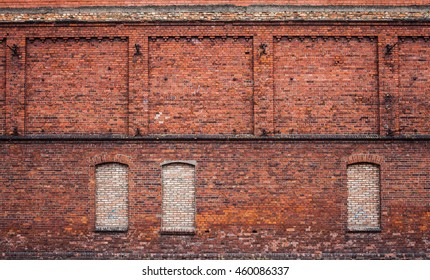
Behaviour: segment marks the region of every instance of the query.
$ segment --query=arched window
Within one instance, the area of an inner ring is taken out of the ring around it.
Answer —
[[[126,231],[128,228],[128,166],[120,163],[104,163],[96,166],[95,176],[96,178],[96,220],[95,222],[96,230],[101,231]]]
[[[162,164],[162,220],[161,231],[164,233],[194,233],[195,229],[195,164],[188,162],[170,162]]]
[[[380,166],[372,163],[355,163],[347,166],[347,172],[348,200],[347,202],[348,214],[348,229],[352,231],[376,231],[380,230]]]

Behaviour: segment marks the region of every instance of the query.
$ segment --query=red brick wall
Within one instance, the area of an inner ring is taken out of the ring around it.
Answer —
[[[252,134],[253,130],[253,93],[252,40],[241,38],[207,38],[155,38],[150,40],[149,51],[149,83],[150,87],[149,106],[149,133],[160,134]]]
[[[8,28],[2,29],[10,47],[15,44],[19,47],[19,56],[13,56],[12,51],[5,47],[6,75],[3,131],[9,136],[16,131],[19,135],[59,134],[113,134],[117,135],[178,134],[229,134],[233,135],[248,134],[260,135],[287,134],[365,134],[394,135],[429,134],[427,95],[428,81],[426,77],[427,35],[430,30],[427,26],[391,26],[351,25],[347,26],[319,25],[228,25],[202,25],[150,26],[144,27],[103,25],[99,26],[81,25],[77,27],[57,26],[49,28],[34,25],[23,28]],[[392,52],[386,54],[386,45],[394,46]],[[140,54],[136,55],[135,43],[139,45]],[[406,39],[398,44],[398,37]]]
[[[356,134],[379,133],[378,91],[377,43],[375,38],[341,37],[283,37],[274,41],[274,71],[275,89],[274,93],[275,123],[275,129],[284,134]]]
[[[399,112],[400,134],[425,134],[430,132],[430,105],[429,101],[430,91],[429,87],[430,81],[430,42],[428,38],[407,38],[401,38],[399,45],[399,71],[400,75],[399,82]]]
[[[0,44],[0,135],[4,134],[5,130],[6,118],[5,119],[6,113],[6,60],[6,45],[5,41],[1,41]]]
[[[426,73],[429,24],[317,23],[255,23],[217,24],[190,23],[172,24],[59,24],[3,25],[0,31],[8,46],[18,45],[18,56],[5,46],[5,135],[0,136],[0,252],[2,258],[51,257],[110,257],[102,252],[124,253],[131,257],[155,257],[170,253],[216,257],[221,254],[239,257],[275,253],[284,258],[301,256],[310,258],[391,257],[429,258],[429,177],[430,167],[428,114],[424,105],[428,101]],[[196,161],[196,234],[185,236],[161,235],[162,194],[161,163],[168,161]],[[380,165],[381,232],[349,232],[347,228],[347,164],[358,158]],[[129,166],[129,228],[126,232],[110,234],[95,232],[95,164],[118,162]],[[122,134],[114,140],[44,139],[50,133],[59,137],[80,134]],[[290,126],[302,134],[351,134],[347,140],[330,138],[317,140],[290,137]],[[164,112],[188,112],[179,118],[160,124],[154,123],[156,113],[165,109],[166,104],[173,106]],[[196,133],[185,142],[183,134],[169,141],[146,137],[156,133]],[[187,107],[197,104],[204,110],[202,116],[192,115]],[[205,90],[193,95],[185,90],[190,82]],[[307,122],[299,107],[311,107],[312,122]],[[375,140],[354,138],[359,134],[378,134]],[[422,140],[409,139],[415,128]],[[405,118],[406,106],[411,107],[412,118]],[[419,72],[424,73],[410,86],[410,80]],[[214,133],[213,140],[197,139]],[[222,134],[253,134],[243,135],[225,138]],[[294,73],[295,89],[289,82]],[[418,37],[401,42],[401,37]],[[298,103],[302,95],[306,103]],[[394,47],[389,53],[386,45]]]
[[[430,218],[429,214],[430,184],[430,148],[428,142],[291,142],[226,142],[148,142],[135,141],[131,142],[51,143],[3,143],[0,148],[3,166],[0,170],[0,233],[2,237],[0,252],[12,257],[15,252],[56,252],[71,257],[81,252],[81,256],[86,257],[85,252],[131,253],[135,255],[176,253],[189,254],[237,254],[241,256],[251,253],[260,254],[277,253],[284,257],[308,254],[303,257],[349,257],[353,254],[370,257],[391,257],[404,254],[428,257],[430,253],[428,243]],[[125,155],[134,164],[129,166],[129,230],[124,233],[107,234],[95,232],[94,186],[90,183],[94,178],[92,158],[99,155],[119,155]],[[381,166],[381,233],[352,233],[347,230],[347,159],[354,154],[377,155],[383,159]],[[167,160],[185,160],[196,160],[196,234],[191,236],[160,236],[162,205],[162,163]],[[25,253],[19,257],[29,257]]]
[[[60,38],[56,40],[34,40],[27,42],[26,77],[26,134],[109,134],[126,134],[128,127],[128,68],[127,42],[118,38],[110,39]]]
[[[253,5],[262,5],[266,4],[279,5],[320,5],[324,6],[329,5],[357,5],[355,6],[366,5],[406,6],[415,5],[426,5],[430,4],[429,0],[303,0],[299,1],[295,0],[244,0],[246,1],[238,0],[150,0],[146,1],[136,0],[124,0],[120,1],[108,0],[95,1],[87,0],[71,0],[67,1],[63,0],[35,0],[31,1],[23,0],[4,0],[0,5],[1,8],[8,8],[12,7],[17,8],[42,7],[68,7],[91,6],[132,6],[155,5],[215,5],[226,4],[242,6]]]

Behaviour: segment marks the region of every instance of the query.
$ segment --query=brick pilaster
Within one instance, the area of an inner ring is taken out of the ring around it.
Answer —
[[[14,37],[8,37],[6,43],[7,44],[6,51],[6,127],[5,134],[12,135],[12,134],[25,135],[25,68],[26,40],[23,34],[14,34]]]
[[[379,72],[379,89],[380,121],[380,135],[385,136],[399,135],[399,129],[397,113],[398,91],[398,37],[392,34],[380,34],[378,38],[378,50]]]
[[[254,37],[253,43],[254,51],[254,129],[254,134],[259,136],[262,135],[274,135],[273,108],[273,61],[273,36],[270,34],[261,34],[260,36]]]

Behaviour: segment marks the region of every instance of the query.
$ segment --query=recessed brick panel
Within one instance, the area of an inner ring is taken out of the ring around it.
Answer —
[[[430,92],[430,42],[428,38],[401,38],[399,45],[399,73],[400,79],[399,114],[400,134],[430,134],[430,104],[429,100]]]
[[[298,37],[284,37],[279,40],[275,39],[274,49],[275,107],[275,130],[282,134],[378,134],[378,99],[377,76],[377,50],[376,39],[372,38]]]
[[[376,230],[380,230],[380,173],[379,166],[377,165],[366,163],[348,165],[347,172],[348,198],[348,230],[354,230],[361,231]]]
[[[95,174],[96,178],[96,230],[101,231],[124,231],[128,229],[128,167],[129,166],[117,163],[107,163],[105,164],[97,165]]]
[[[252,100],[253,96],[252,53],[252,40],[243,38],[220,38],[172,38],[151,40],[149,49],[150,61],[150,95],[149,99],[150,109],[150,133],[157,134],[249,134],[253,132],[253,109]]]
[[[189,164],[177,163],[173,163],[162,166],[162,182],[163,186],[162,203],[162,226],[161,230],[164,232],[193,232],[195,228],[195,167]]]
[[[127,70],[128,61],[127,48],[128,44],[125,40],[115,39],[72,39],[65,40],[61,39],[55,40],[50,39],[42,40],[27,41],[26,88],[26,134],[125,134],[127,130],[128,115]]]
[[[6,45],[5,41],[0,41],[0,134],[4,134],[5,133],[6,113],[6,101],[5,103],[6,95],[5,83],[6,73],[6,48],[5,50]]]

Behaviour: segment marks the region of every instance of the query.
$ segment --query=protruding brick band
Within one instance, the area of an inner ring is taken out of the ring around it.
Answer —
[[[215,22],[230,21],[304,21],[336,21],[340,20],[359,21],[407,21],[428,20],[430,16],[428,6],[413,6],[405,7],[395,6],[389,7],[341,6],[314,6],[270,5],[259,5],[244,7],[225,5],[200,5],[188,6],[162,6],[158,7],[150,6],[122,7],[91,7],[69,8],[7,9],[0,9],[0,22],[52,22],[59,21],[110,22],[123,22],[190,21],[210,21]]]

